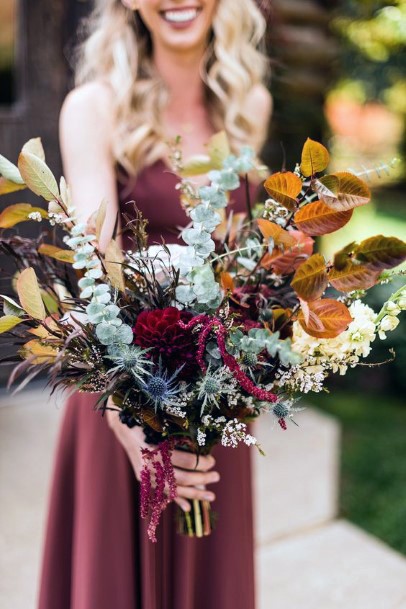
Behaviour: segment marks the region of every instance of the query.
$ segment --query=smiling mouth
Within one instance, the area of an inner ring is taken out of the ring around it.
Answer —
[[[184,24],[188,24],[196,19],[202,10],[198,8],[186,8],[184,9],[173,9],[161,12],[161,15],[166,22],[173,24],[177,24],[181,25]]]

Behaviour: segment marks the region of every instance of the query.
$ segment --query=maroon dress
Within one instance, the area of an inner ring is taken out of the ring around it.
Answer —
[[[75,394],[66,404],[55,462],[45,543],[38,609],[254,609],[253,521],[251,487],[250,448],[243,446],[237,449],[216,447],[215,454],[221,481],[212,487],[218,497],[213,506],[218,515],[218,526],[211,536],[201,539],[190,539],[176,534],[174,504],[168,507],[158,528],[158,543],[154,544],[147,539],[146,522],[139,517],[139,486],[125,452],[101,415],[93,411],[96,398],[90,394]],[[160,161],[141,171],[135,183],[119,188],[121,211],[131,215],[133,207],[124,202],[134,199],[148,221],[151,242],[160,241],[161,234],[168,242],[176,242],[176,227],[187,224],[187,218],[179,203],[175,176],[168,172],[164,163]],[[232,207],[238,211],[245,209],[243,189],[232,193]]]

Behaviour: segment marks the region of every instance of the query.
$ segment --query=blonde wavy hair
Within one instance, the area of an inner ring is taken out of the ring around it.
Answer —
[[[138,14],[124,7],[120,0],[96,0],[96,5],[82,32],[83,42],[78,48],[76,71],[76,84],[97,81],[107,83],[113,91],[114,113],[112,149],[115,160],[131,174],[135,174],[144,166],[166,156],[168,150],[161,121],[162,111],[168,99],[168,93],[153,64],[151,35]],[[236,150],[243,144],[251,143],[255,146],[261,139],[260,132],[265,127],[256,123],[254,114],[247,106],[247,97],[254,86],[265,81],[268,69],[268,61],[261,48],[266,26],[265,19],[253,0],[218,0],[211,38],[201,68],[201,74],[205,87],[206,101],[215,130],[226,129],[232,149]]]

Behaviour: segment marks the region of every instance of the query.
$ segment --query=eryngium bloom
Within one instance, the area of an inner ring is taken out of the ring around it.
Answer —
[[[159,407],[163,409],[166,407],[175,407],[179,405],[179,400],[177,397],[182,390],[184,390],[184,385],[179,384],[176,379],[184,366],[178,368],[170,377],[167,370],[162,368],[162,361],[160,357],[159,365],[155,371],[149,376],[147,380],[141,380],[139,383],[140,388],[147,397],[154,405],[156,411]]]
[[[144,376],[150,376],[151,374],[150,369],[153,363],[146,355],[150,349],[141,349],[140,347],[132,345],[120,345],[114,347],[109,350],[109,355],[105,356],[116,364],[109,372],[111,374],[118,372],[126,372],[130,374],[138,381],[142,381]]]

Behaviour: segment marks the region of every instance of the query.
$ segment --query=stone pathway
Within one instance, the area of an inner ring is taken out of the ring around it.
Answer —
[[[398,609],[406,606],[406,560],[387,546],[346,521],[335,521],[318,528],[260,548],[258,552],[258,593],[260,609]]]
[[[356,527],[344,521],[336,520],[340,432],[335,420],[315,410],[309,409],[298,415],[299,429],[290,424],[287,432],[273,428],[271,418],[263,417],[256,432],[268,456],[256,455],[254,460],[256,515],[258,609],[406,609],[406,559]],[[49,478],[51,473],[52,459],[62,407],[56,405],[37,387],[15,397],[0,395],[0,605],[8,609],[34,609]]]

